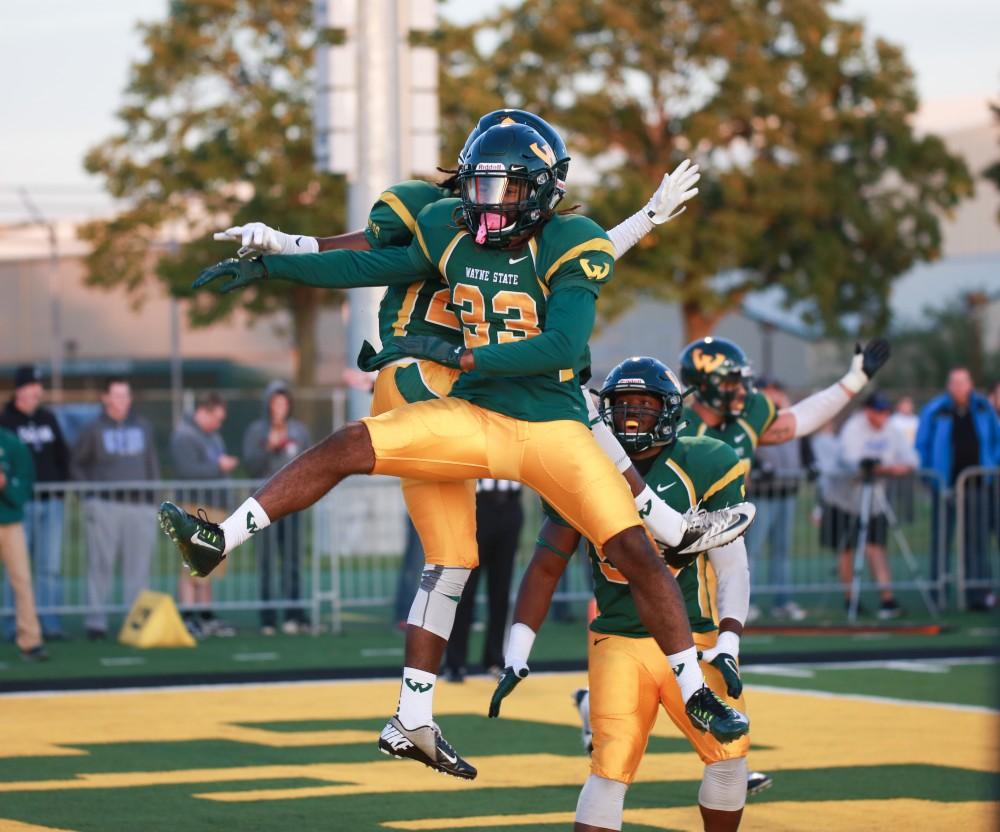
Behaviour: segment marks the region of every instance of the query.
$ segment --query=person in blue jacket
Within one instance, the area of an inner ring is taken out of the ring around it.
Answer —
[[[931,558],[931,577],[934,582],[950,569],[950,550],[956,522],[956,484],[962,472],[975,467],[995,468],[1000,465],[1000,420],[987,398],[975,392],[971,373],[966,367],[955,367],[949,373],[946,392],[929,402],[921,411],[916,444],[923,468],[932,470],[938,475],[933,481],[936,508],[932,515],[932,541],[940,541],[938,500],[945,501],[943,550]],[[996,604],[989,559],[989,526],[993,478],[985,475],[971,475],[966,480],[964,508],[965,535],[964,558],[966,585],[965,602],[970,609],[991,610]]]

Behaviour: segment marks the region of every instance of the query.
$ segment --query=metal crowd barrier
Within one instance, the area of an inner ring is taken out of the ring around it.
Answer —
[[[334,633],[343,627],[345,609],[365,611],[380,617],[393,602],[405,541],[405,510],[397,480],[383,477],[352,477],[289,524],[279,541],[274,527],[255,537],[229,557],[213,581],[212,611],[235,611],[304,610],[315,625],[329,612]],[[191,508],[202,507],[219,520],[246,499],[259,483],[241,480],[43,484],[36,487],[34,502],[24,521],[32,545],[36,599],[40,615],[124,614],[127,610],[124,561],[127,557],[133,577],[148,567],[148,588],[176,596],[182,566],[176,551],[155,523],[155,507],[165,498]],[[931,471],[885,480],[886,503],[893,520],[886,541],[894,591],[930,588],[940,602],[952,598],[964,609],[969,593],[993,591],[1000,576],[1000,469],[972,469],[964,473],[950,493]],[[748,536],[755,604],[780,603],[801,596],[831,596],[839,604],[843,591],[829,527],[830,508],[816,482],[800,477],[769,479],[754,477],[750,496],[758,505],[758,519]],[[555,599],[555,614],[592,594],[588,558],[576,557]],[[538,498],[527,490],[522,498],[526,516],[511,590],[516,592],[542,519]],[[117,555],[106,596],[94,601],[89,548],[114,547]],[[262,589],[262,563],[269,562],[271,590],[265,599]],[[3,595],[0,614],[13,615],[11,596]],[[866,567],[862,589],[876,588]],[[289,574],[294,563],[299,567],[297,587]],[[181,609],[199,610],[209,605],[190,604]],[[965,553],[963,557],[949,557],[949,550]],[[842,548],[845,538],[833,539]]]
[[[954,526],[956,543],[953,556],[948,547],[942,550],[943,557],[954,561],[955,579],[955,597],[958,608],[964,610],[970,605],[985,606],[989,593],[995,596],[1000,578],[1000,468],[975,467],[964,470],[955,481],[954,503],[946,503],[943,507],[946,513],[945,527]]]

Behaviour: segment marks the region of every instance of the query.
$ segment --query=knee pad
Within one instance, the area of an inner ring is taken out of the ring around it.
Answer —
[[[412,603],[407,623],[425,629],[446,640],[450,637],[458,603],[471,570],[468,569],[430,565],[425,567],[422,573],[419,586]]]
[[[625,794],[628,788],[627,784],[591,774],[581,790],[578,800],[575,819],[577,823],[613,830],[621,830],[623,821],[623,810]]]
[[[699,792],[699,804],[705,808],[721,811],[737,811],[745,807],[748,770],[746,757],[742,757],[709,764],[705,768]]]

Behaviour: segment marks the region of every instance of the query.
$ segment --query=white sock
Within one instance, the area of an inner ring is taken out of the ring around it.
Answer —
[[[684,651],[666,656],[673,670],[680,688],[682,700],[686,703],[691,696],[706,683],[697,658],[697,648],[693,646]]]
[[[432,673],[411,667],[404,667],[396,716],[405,728],[411,729],[430,724],[433,718],[433,696],[437,675]]]
[[[227,554],[250,538],[254,534],[270,525],[270,519],[258,502],[252,497],[246,500],[236,511],[220,524],[224,534],[225,544],[225,554]]]

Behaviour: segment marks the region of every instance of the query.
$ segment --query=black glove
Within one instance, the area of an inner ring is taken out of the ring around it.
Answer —
[[[862,350],[860,343],[855,344],[855,354],[862,354],[862,370],[870,381],[877,372],[889,359],[891,352],[889,342],[881,338],[877,338],[868,342]]]
[[[529,673],[529,668],[523,668],[520,675],[510,666],[505,667],[498,680],[496,688],[491,699],[488,714],[489,718],[495,718],[499,717],[502,702]]]
[[[221,285],[217,284],[211,288],[223,294],[261,280],[267,279],[268,272],[261,257],[239,259],[230,258],[203,270],[192,284],[192,289],[199,289],[205,287],[220,278],[227,277],[231,279]]]
[[[377,354],[371,344],[365,341],[358,357],[358,367],[364,371],[369,372],[379,369],[386,364],[399,359],[407,357],[429,360],[450,368],[460,369],[460,359],[465,348],[460,345],[455,345],[435,336],[404,336],[390,339]]]
[[[719,670],[726,684],[727,694],[734,699],[738,699],[742,693],[743,683],[739,671],[738,663],[735,657],[728,653],[717,653],[708,663]],[[699,651],[698,656],[699,660],[703,660],[703,653]]]

